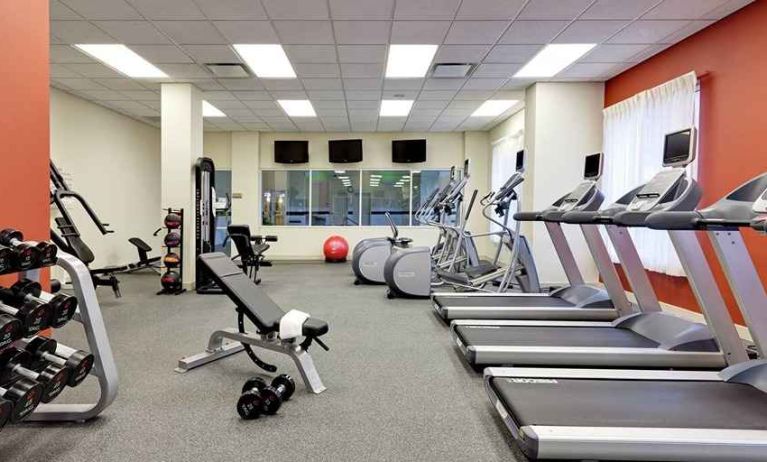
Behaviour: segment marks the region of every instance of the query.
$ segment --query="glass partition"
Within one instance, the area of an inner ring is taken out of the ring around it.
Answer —
[[[311,220],[312,226],[359,226],[360,192],[360,170],[327,170],[314,170],[311,174],[312,202],[312,211]]]
[[[309,171],[293,170],[285,171],[262,171],[262,225],[305,226],[309,224],[309,181],[310,175]]]

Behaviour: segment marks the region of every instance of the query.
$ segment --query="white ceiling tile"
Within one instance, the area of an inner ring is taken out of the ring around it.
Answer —
[[[222,111],[226,110],[226,111],[234,109],[238,109],[239,110],[247,108],[243,103],[237,100],[224,100],[222,101],[215,101],[214,105]]]
[[[291,63],[334,63],[338,61],[335,48],[333,45],[286,45],[284,48]]]
[[[664,38],[661,42],[670,43],[677,43],[711,25],[717,21],[711,20],[696,20],[690,22],[688,25]]]
[[[226,45],[184,45],[184,50],[198,62],[201,63],[236,63],[241,61],[238,56],[230,46]]]
[[[537,53],[542,47],[538,45],[498,45],[493,48],[483,61],[487,63],[525,63]]]
[[[449,100],[420,100],[420,99],[414,102],[413,109],[415,111],[438,110],[442,110],[449,104]]]
[[[441,44],[444,39],[451,24],[451,21],[394,21],[391,33],[391,44]]]
[[[208,19],[215,20],[260,20],[267,19],[266,13],[258,0],[195,0],[196,3]]]
[[[379,78],[343,78],[343,86],[345,90],[380,90],[383,84],[382,80]]]
[[[347,106],[349,110],[357,110],[366,109],[370,111],[374,111],[380,107],[380,102],[377,100],[367,100],[357,101],[353,100],[348,102]]]
[[[457,14],[456,19],[466,20],[467,19],[514,19],[520,11],[521,7],[525,4],[525,0],[463,0]]]
[[[309,132],[320,132],[325,130],[319,120],[315,118],[294,118],[294,122],[300,131]]]
[[[246,106],[254,110],[280,110],[280,109],[276,102],[270,99],[268,100],[251,100],[243,101]]]
[[[651,44],[660,42],[666,37],[675,32],[680,30],[689,24],[689,21],[651,21],[641,20],[633,23],[628,26],[608,41],[609,43],[628,44]]]
[[[707,13],[704,17],[706,19],[714,19],[716,20],[721,19],[750,4],[755,0],[729,0],[727,3],[720,7]]]
[[[82,76],[73,71],[67,68],[60,64],[50,64],[49,69],[51,79],[52,78],[78,78]]]
[[[159,99],[158,97],[158,99],[153,101],[145,100],[141,100],[141,103],[153,109],[158,111],[161,110],[161,103]],[[140,100],[140,99],[135,98],[131,98],[135,100]],[[129,92],[122,92],[125,93],[131,93]]]
[[[481,61],[491,48],[491,45],[442,45],[438,50],[434,61],[438,63],[476,63]]]
[[[499,38],[509,24],[507,21],[454,21],[445,40],[445,44],[494,44]]]
[[[304,87],[308,90],[339,90],[343,89],[341,79],[317,79],[311,78],[309,79],[302,79]]]
[[[381,91],[361,90],[347,90],[345,92],[347,101],[358,100],[380,100]]]
[[[327,0],[262,0],[263,5],[271,19],[327,19],[329,15],[327,7]]]
[[[377,120],[362,120],[352,119],[351,122],[352,131],[358,132],[375,131],[377,124]]]
[[[431,120],[426,122],[415,120],[410,119],[404,126],[403,131],[414,132],[420,132],[429,130],[429,129],[432,124]]]
[[[419,100],[442,100],[449,99],[453,98],[457,91],[458,90],[422,90],[419,96]]]
[[[547,44],[570,23],[568,21],[547,20],[549,21],[515,21],[500,39],[499,43],[504,44]]]
[[[504,85],[503,89],[511,91],[520,91],[525,89],[529,86],[535,83],[535,79],[528,79],[512,78]]]
[[[133,4],[146,18],[154,20],[201,20],[206,18],[195,4],[193,0],[127,0]]]
[[[123,0],[100,0],[96,1],[90,0],[62,0],[62,3],[78,13],[80,15],[91,20],[109,19],[114,20],[120,20],[141,19],[141,16],[127,3]]]
[[[462,91],[467,90],[496,90],[502,87],[505,82],[506,82],[507,78],[470,78],[462,88]]]
[[[441,113],[441,117],[446,118],[446,117],[465,118],[470,116],[473,111],[469,109],[455,109],[447,108]],[[482,103],[479,101],[475,101],[477,108]]]
[[[73,90],[103,90],[106,88],[93,80],[85,78],[56,78],[56,81]]]
[[[261,119],[254,115],[251,109],[245,108],[238,109],[227,109],[227,116],[239,122],[240,121],[259,122]]]
[[[442,113],[442,109],[414,109],[410,111],[409,117],[414,120],[434,120]]]
[[[116,78],[112,79],[106,78],[96,78],[95,81],[107,88],[113,90],[143,90],[143,87],[137,81],[126,78]]]
[[[226,39],[230,43],[234,44],[243,43],[252,43],[254,44],[263,43],[267,44],[280,42],[269,21],[215,21],[213,24]]]
[[[335,32],[335,36],[337,44],[385,44],[389,42],[390,28],[390,21],[334,21],[333,25]]]
[[[113,90],[108,90],[83,90],[78,92],[85,95],[89,98],[100,100],[108,100],[113,101],[124,100],[128,100],[129,98],[117,91]]]
[[[108,67],[98,63],[73,63],[64,65],[69,69],[86,77],[93,78],[121,78],[125,76]]]
[[[261,122],[257,123],[245,122],[241,124],[245,129],[252,131],[259,131],[268,130],[270,127],[265,123]]]
[[[343,132],[350,131],[350,126],[347,118],[346,117],[342,118],[323,118],[322,123],[326,130],[331,131],[336,131]]]
[[[65,42],[57,37],[51,33],[49,35],[49,41],[51,45],[56,44],[64,44]]]
[[[214,101],[219,102],[217,101],[238,100],[231,92],[223,90],[217,91],[207,91],[203,92],[203,99],[213,102]]]
[[[370,63],[366,64],[356,63],[344,63],[340,65],[341,69],[341,73],[344,78],[383,78],[384,67],[382,63]]]
[[[425,79],[385,79],[384,84],[384,90],[419,90],[423,85]]]
[[[392,18],[394,7],[394,0],[329,0],[331,18],[335,19],[342,20],[367,19],[381,19],[386,20]]]
[[[302,90],[303,88],[301,81],[298,79],[262,79],[261,82],[267,90]]]
[[[275,91],[269,91],[275,99],[298,100],[303,100],[308,99],[306,92],[302,90],[279,90]]]
[[[199,78],[188,78],[182,79],[186,82],[189,82],[194,84],[202,90],[207,91],[222,91],[226,89],[214,79],[209,76],[204,76],[208,78],[203,77]]]
[[[562,32],[554,41],[558,43],[601,43],[624,27],[628,23],[625,21],[611,21],[607,20],[593,21],[590,20],[586,21],[575,21]]]
[[[330,21],[273,21],[273,24],[282,44],[333,44],[334,40],[333,33]]]
[[[155,63],[191,63],[194,61],[178,47],[174,45],[135,45],[130,48],[150,62]]]
[[[342,63],[369,63],[384,62],[386,57],[386,45],[337,45],[338,55],[338,60]]]
[[[271,103],[272,97],[268,92],[264,91],[232,91],[235,97],[243,101],[255,101],[253,100],[270,101]]]
[[[418,90],[384,90],[382,93],[382,99],[399,99],[414,100],[418,96],[419,92]]]
[[[613,19],[623,19],[628,20],[637,18],[656,4],[660,0],[597,0],[579,19],[594,19],[598,20]]]
[[[335,100],[319,100],[315,102],[313,100],[313,104],[316,109],[344,109],[345,111],[346,106],[346,102],[342,99],[337,99]]]
[[[587,55],[580,59],[580,62],[611,63],[626,62],[630,61],[632,57],[636,55],[647,48],[647,45],[617,45],[603,44],[597,46]]]
[[[292,66],[300,78],[331,78],[340,77],[340,67],[336,64],[306,63],[297,63]]]
[[[146,89],[159,92],[161,88],[161,84],[159,82],[147,81],[141,80],[143,81],[140,81],[141,85]]]
[[[168,74],[172,78],[178,79],[181,78],[201,78],[210,77],[211,75],[206,69],[196,64],[158,64],[157,66]]]
[[[154,102],[158,103],[157,107],[159,109],[160,95],[152,91],[144,90],[124,90],[120,92],[132,100],[146,102]]]
[[[252,108],[254,113],[269,123],[271,123],[273,118],[275,122],[279,121],[284,121],[287,117],[285,113],[278,105],[273,108]]]
[[[156,21],[155,24],[178,44],[226,44],[227,42],[215,27],[209,21]]]
[[[106,33],[94,25],[86,21],[55,21],[50,21],[50,32],[57,37],[70,44],[83,43],[116,43],[117,41]]]
[[[319,108],[315,107],[315,110],[319,117],[324,118],[337,118],[335,117],[341,118],[341,117],[345,118],[347,115],[346,109],[331,109]]]
[[[110,106],[126,111],[135,115],[140,116],[149,117],[159,115],[156,111],[146,106],[139,102],[131,101],[110,101]]]
[[[520,19],[573,19],[583,12],[594,0],[530,0],[519,16]]]
[[[171,42],[168,38],[159,31],[148,21],[98,21],[93,23],[95,24],[122,43],[129,45],[148,44],[170,44]]]
[[[377,131],[401,131],[403,128],[407,119],[406,117],[383,117],[379,119],[378,124]]]
[[[474,77],[480,77],[484,78],[495,77],[502,77],[509,78],[521,68],[523,64],[480,64],[471,76]]]
[[[451,78],[446,78],[444,79],[427,79],[423,87],[424,90],[456,90],[462,87],[466,80],[467,79]]]
[[[82,19],[82,17],[58,0],[49,0],[49,20],[75,20]]]
[[[312,101],[317,100],[341,100],[342,103],[344,99],[344,92],[339,90],[307,90],[309,97]]]
[[[94,60],[79,50],[68,45],[50,45],[50,55],[49,59],[51,63],[93,63]]]
[[[616,67],[616,64],[612,63],[575,63],[557,75],[557,77],[587,79],[592,79],[599,80],[600,77],[603,77]]]
[[[697,0],[693,1],[687,0],[665,0],[642,17],[642,19],[697,19],[706,16],[706,14],[723,6],[729,0]]]
[[[461,90],[456,94],[454,98],[458,100],[484,100],[488,99],[493,95],[494,91],[474,90]]]
[[[437,20],[439,19],[452,20],[457,12],[461,0],[398,0],[396,6],[394,17],[396,19],[422,19]]]

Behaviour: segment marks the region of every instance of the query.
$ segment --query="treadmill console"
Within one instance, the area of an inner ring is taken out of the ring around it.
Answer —
[[[681,168],[673,168],[675,169],[664,170],[655,175],[649,182],[645,184],[628,205],[627,210],[632,212],[643,211],[649,211],[654,207],[676,187],[685,177],[685,170]]]
[[[565,197],[557,208],[557,210],[564,212],[572,210],[590,197],[593,190],[596,186],[596,182],[592,181],[584,181],[577,186],[569,195]]]

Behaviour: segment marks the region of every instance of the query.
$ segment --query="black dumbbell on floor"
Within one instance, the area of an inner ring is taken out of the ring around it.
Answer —
[[[20,338],[21,338],[23,329],[23,324],[18,318],[4,313],[0,313],[0,349],[4,348]]]
[[[11,402],[5,399],[0,398],[0,432],[5,425],[10,419],[11,415],[13,411],[13,406]]]
[[[60,344],[56,340],[43,337],[36,337],[30,340],[22,340],[24,350],[28,352],[40,361],[52,363],[58,366],[64,367],[70,369],[70,376],[67,384],[71,387],[76,387],[87,378],[94,365],[94,356],[90,353],[80,350],[76,350]]]
[[[45,304],[50,305],[51,310],[50,327],[59,328],[64,326],[74,317],[77,307],[78,302],[76,297],[63,294],[52,294],[42,291],[42,287],[38,282],[27,279],[22,279],[12,285],[10,289],[0,288],[0,300],[10,304],[30,303]]]
[[[14,248],[20,251],[32,248],[37,250],[37,260],[32,266],[40,265],[45,266],[50,266],[56,264],[57,260],[57,254],[58,248],[51,243],[47,242],[24,241],[23,234],[17,230],[8,228],[0,231],[0,244]],[[27,269],[22,267],[21,269]]]
[[[49,321],[51,317],[51,309],[48,304],[30,303],[24,303],[18,307],[9,306],[0,302],[0,312],[17,318],[22,323],[22,336],[29,336],[33,335],[49,326]]]
[[[295,390],[295,382],[290,376],[283,374],[274,378],[270,386],[262,377],[255,377],[247,381],[242,388],[242,394],[238,403],[238,411],[243,418],[248,419],[256,418],[262,413],[270,415],[276,414],[284,401],[289,401]]]
[[[7,400],[11,402],[12,408],[9,420],[12,424],[22,420],[35,410],[41,401],[42,393],[42,385],[34,381],[23,378],[10,384],[0,387],[0,398]]]
[[[59,396],[66,386],[69,380],[70,372],[68,368],[49,363],[44,365],[41,371],[37,372],[26,367],[33,361],[32,355],[28,352],[18,350],[14,348],[9,348],[0,353],[0,382],[4,383],[10,381],[16,375],[39,383],[42,387],[42,393],[40,399],[43,403],[49,403]]]

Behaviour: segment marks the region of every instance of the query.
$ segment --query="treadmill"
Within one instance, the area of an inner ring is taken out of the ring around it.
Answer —
[[[589,459],[663,461],[767,461],[767,359],[740,361],[719,372],[705,371],[488,368],[485,372],[485,388],[496,410],[524,453],[531,459]],[[696,230],[706,232],[762,358],[767,347],[767,295],[738,229],[750,227],[767,233],[767,172],[744,184],[708,208],[694,212],[662,212],[652,215],[646,220],[649,227],[669,230],[673,233],[693,235]],[[680,247],[681,241],[674,239],[674,245]]]
[[[544,222],[568,281],[569,285],[548,293],[439,293],[432,296],[433,307],[437,315],[447,322],[457,319],[540,319],[608,321],[631,314],[636,309],[628,299],[597,227],[580,224],[581,230],[604,283],[606,289],[585,283],[561,226],[565,213],[573,211],[597,211],[604,199],[596,184],[600,177],[603,158],[600,152],[585,157],[584,180],[576,188],[543,211],[515,213],[514,218],[518,222]]]
[[[453,339],[466,360],[475,368],[502,365],[653,368],[719,369],[746,359],[743,344],[737,333],[695,233],[668,232],[692,286],[696,299],[704,314],[707,324],[697,323],[662,312],[629,234],[629,227],[644,225],[644,220],[652,213],[663,211],[693,211],[700,199],[701,193],[697,183],[686,175],[685,168],[694,158],[694,129],[689,130],[667,135],[663,161],[664,169],[644,185],[630,192],[631,200],[624,206],[614,204],[606,209],[594,212],[575,211],[564,214],[564,221],[596,225],[604,224],[637,299],[640,311],[608,322],[589,321],[471,320],[456,320],[450,325]],[[678,150],[684,151],[686,157],[679,158]]]

